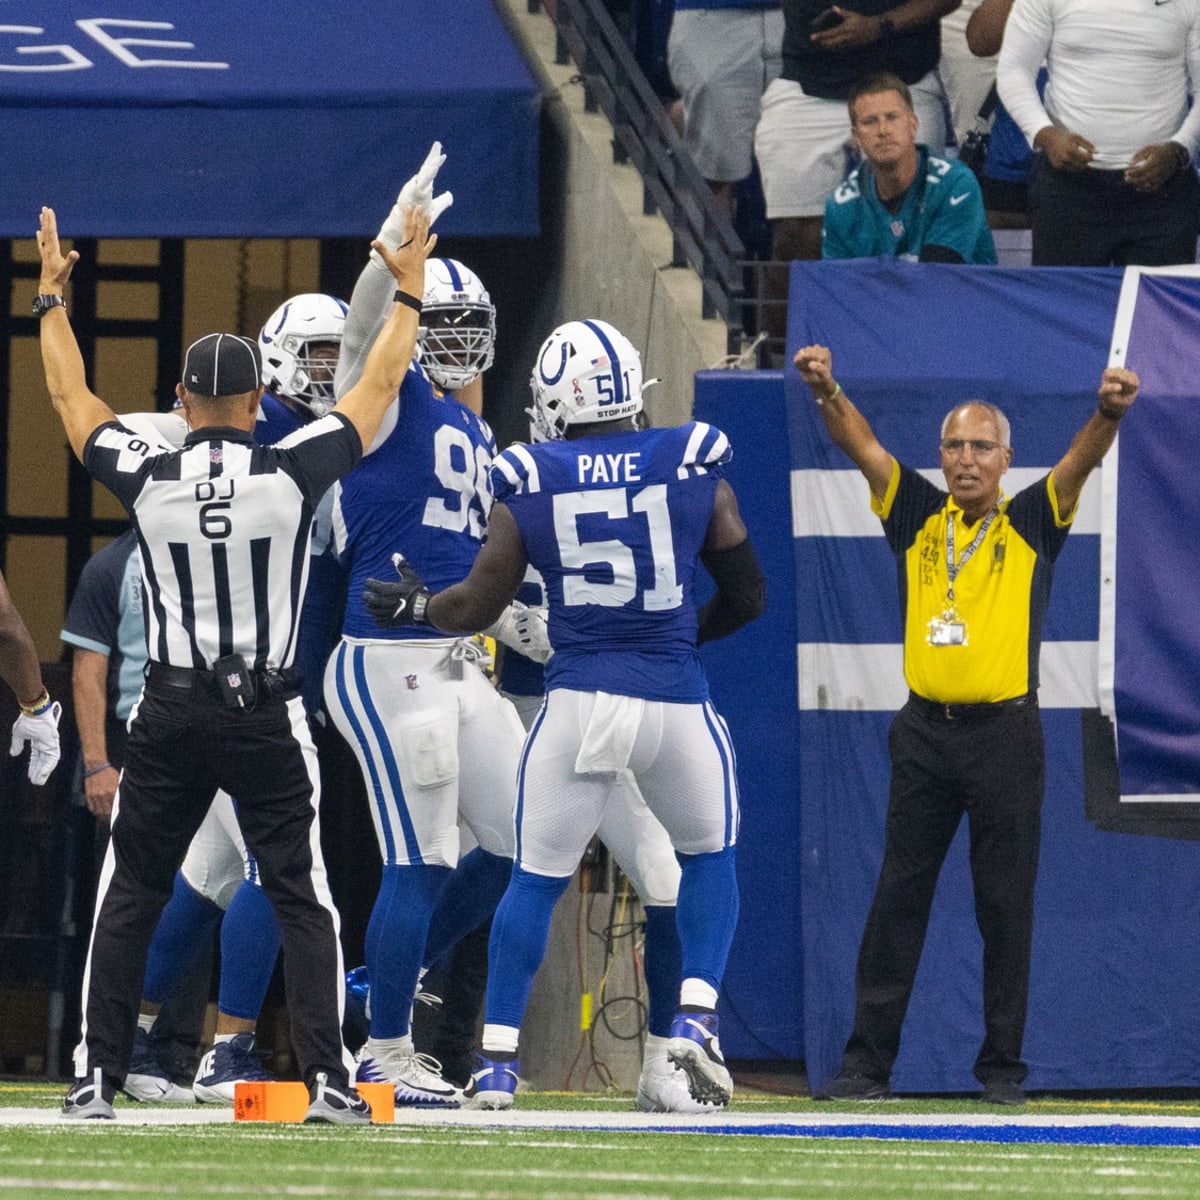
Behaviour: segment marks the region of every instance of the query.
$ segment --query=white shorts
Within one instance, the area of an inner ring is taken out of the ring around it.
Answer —
[[[980,0],[964,0],[959,7],[941,19],[941,55],[938,70],[947,100],[957,143],[961,146],[966,136],[974,126],[980,109],[995,79],[998,56],[980,58],[972,54],[966,44],[965,31],[970,16],[980,4]]]
[[[796,80],[775,79],[762,96],[762,114],[754,138],[769,219],[823,217],[826,201],[852,168],[852,147],[847,102],[806,96]],[[917,140],[939,155],[945,153],[946,121],[942,91],[936,72],[930,72],[911,88],[918,125]]]
[[[517,767],[525,733],[514,707],[497,692],[473,660],[454,657],[463,643],[461,639],[370,641],[343,638],[328,662],[324,683],[325,706],[356,755],[366,783],[374,825],[385,865],[456,865],[460,856],[459,817],[486,852],[512,858],[514,851],[514,809]]]
[[[227,909],[240,884],[247,879],[259,884],[256,864],[247,851],[237,819],[233,801],[227,792],[218,791],[205,818],[193,838],[181,867],[182,874],[190,887],[223,910]]]
[[[674,849],[686,854],[715,853],[735,843],[740,819],[734,755],[727,728],[711,704],[674,704],[644,700],[630,704],[625,729],[605,730],[607,746],[624,747],[605,770],[577,771],[576,766],[583,746],[593,739],[595,714],[610,696],[557,688],[551,692],[528,737],[518,785],[517,861],[524,870],[559,878],[573,873],[591,837],[600,830],[613,804],[628,804],[627,772],[637,786],[649,810],[665,828]]]
[[[614,774],[612,792],[596,833],[632,886],[643,906],[675,907],[681,871],[670,838],[662,824],[647,807],[631,771],[625,770]],[[526,729],[531,727],[544,701],[544,696],[518,696],[504,693],[514,703]]]
[[[783,16],[781,8],[684,9],[674,14],[667,47],[669,76],[682,98],[684,117],[684,140],[705,180],[735,183],[751,174],[754,130],[759,118],[761,97],[768,84],[780,75]]]

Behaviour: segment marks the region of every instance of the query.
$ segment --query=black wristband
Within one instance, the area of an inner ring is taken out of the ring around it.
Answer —
[[[415,310],[419,315],[422,311],[423,305],[421,299],[414,296],[401,290],[397,289],[394,295],[394,301]]]
[[[1127,408],[1121,407],[1114,408],[1105,401],[1098,402],[1097,412],[1104,418],[1110,421],[1116,422],[1121,420],[1127,412]]]

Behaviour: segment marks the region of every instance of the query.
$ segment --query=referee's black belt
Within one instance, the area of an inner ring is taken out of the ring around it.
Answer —
[[[217,691],[217,673],[213,670],[178,667],[154,661],[150,661],[148,677],[152,683],[182,689],[192,690],[196,685]],[[276,698],[289,698],[300,694],[302,677],[298,668],[258,670],[250,672],[260,693]]]
[[[975,721],[989,719],[1011,711],[1036,705],[1036,695],[1028,693],[1024,695],[990,703],[944,703],[930,700],[910,691],[907,705],[928,719],[944,721]]]

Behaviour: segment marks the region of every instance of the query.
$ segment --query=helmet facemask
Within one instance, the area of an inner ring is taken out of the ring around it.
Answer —
[[[481,281],[463,264],[451,259],[430,259],[426,264],[426,276],[420,327],[418,333],[421,365],[433,382],[445,391],[456,391],[464,387],[489,368],[493,361],[496,332],[495,309]]]

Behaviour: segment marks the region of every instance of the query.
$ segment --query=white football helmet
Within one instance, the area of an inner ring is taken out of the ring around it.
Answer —
[[[426,261],[423,301],[418,337],[421,364],[432,380],[444,390],[455,391],[467,385],[493,363],[496,331],[495,309],[481,280],[460,261],[443,258],[432,258]]]
[[[277,396],[294,400],[317,417],[325,415],[335,405],[334,377],[338,354],[314,354],[311,348],[320,345],[341,346],[348,306],[341,300],[327,294],[307,293],[295,296],[285,302],[267,319],[258,338],[263,364],[263,386]]]
[[[533,405],[527,412],[531,416],[533,441],[561,439],[570,425],[623,420],[643,411],[643,381],[640,355],[630,341],[613,326],[599,319],[568,322],[556,328],[541,346],[531,378]]]

